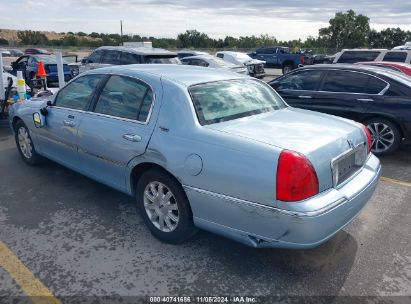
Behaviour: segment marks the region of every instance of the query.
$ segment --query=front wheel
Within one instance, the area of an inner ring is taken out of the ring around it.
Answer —
[[[167,243],[172,243],[176,244],[184,241],[191,237],[196,231],[193,222],[193,218],[190,206],[185,194],[180,184],[172,177],[160,169],[152,169],[142,174],[137,184],[136,199],[145,223],[153,235],[160,240]]]
[[[19,120],[15,125],[15,139],[19,153],[25,162],[31,165],[36,165],[40,163],[44,160],[36,151],[33,144],[29,131],[27,127],[23,121]]]
[[[386,155],[394,152],[399,147],[401,140],[401,134],[397,126],[391,122],[385,119],[381,118],[375,118],[364,122],[370,131],[372,137],[372,141],[371,150],[374,154],[379,155]]]

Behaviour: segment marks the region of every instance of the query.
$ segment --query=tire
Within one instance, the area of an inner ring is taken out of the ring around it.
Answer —
[[[172,177],[160,169],[155,168],[147,171],[141,176],[137,183],[136,192],[136,197],[137,203],[144,221],[152,234],[157,238],[165,243],[178,244],[183,242],[193,236],[197,230],[194,226],[192,212],[187,198],[184,191],[179,183]],[[163,200],[159,199],[161,194]]]
[[[282,71],[283,74],[286,74],[293,70],[295,68],[291,65],[287,64],[283,66]]]
[[[34,147],[29,131],[27,127],[22,120],[18,120],[14,126],[15,134],[15,139],[18,150],[22,158],[27,164],[32,165],[37,165],[43,162],[44,158],[37,153]]]
[[[376,155],[387,155],[392,153],[396,151],[400,144],[402,139],[401,134],[399,128],[395,124],[390,121],[383,118],[377,118],[379,117],[368,120],[364,124],[367,126],[371,133],[372,139],[372,146],[371,151]]]

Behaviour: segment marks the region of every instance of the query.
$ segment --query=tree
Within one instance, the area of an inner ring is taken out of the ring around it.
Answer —
[[[187,48],[191,47],[198,48],[205,48],[209,47],[211,39],[209,38],[207,34],[199,32],[196,30],[188,30],[184,33],[182,33],[177,36],[177,46],[183,48]]]
[[[42,33],[38,31],[24,30],[26,31],[18,31],[17,33],[17,37],[21,40],[22,44],[27,45],[44,45],[48,44],[48,39],[45,34]]]
[[[319,38],[327,41],[329,47],[338,48],[346,48],[363,47],[368,45],[368,38],[370,31],[369,18],[366,16],[361,14],[357,15],[353,10],[349,10],[345,13],[341,12],[336,13],[335,17],[329,20],[330,26],[319,30]]]
[[[5,38],[0,38],[0,45],[9,45],[9,44],[8,40],[4,39]]]

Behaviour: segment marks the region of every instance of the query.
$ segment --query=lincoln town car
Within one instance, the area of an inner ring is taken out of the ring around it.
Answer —
[[[14,104],[10,110],[10,124],[14,132],[18,151],[26,164],[35,165],[49,159],[134,197],[146,225],[153,235],[162,241],[170,243],[180,243],[192,237],[198,229],[207,230],[255,247],[306,248],[314,247],[329,239],[353,220],[364,207],[374,192],[380,173],[380,162],[370,151],[371,137],[367,128],[351,120],[291,107],[265,82],[236,73],[202,67],[171,65],[127,65],[91,70],[75,78],[48,100],[34,99]]]

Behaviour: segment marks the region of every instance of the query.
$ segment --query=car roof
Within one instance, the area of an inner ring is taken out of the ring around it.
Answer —
[[[130,52],[135,53],[141,55],[173,55],[177,56],[177,53],[169,51],[165,49],[158,48],[144,47],[134,47],[112,46],[103,46],[96,49],[97,50],[114,50],[126,52]]]
[[[102,73],[115,73],[137,77],[142,75],[140,74],[153,75],[170,80],[172,82],[188,87],[197,84],[223,80],[236,79],[244,79],[249,77],[236,73],[218,69],[212,69],[205,67],[170,64],[131,64],[133,65],[114,66],[96,69],[87,72],[87,74]]]

